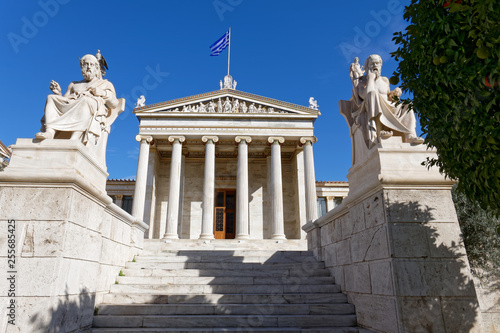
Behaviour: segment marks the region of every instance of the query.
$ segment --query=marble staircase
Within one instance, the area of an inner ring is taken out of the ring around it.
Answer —
[[[303,242],[286,241],[281,243],[270,241],[254,241],[240,242],[230,241],[195,242],[179,241],[168,243],[157,241],[146,241],[143,253],[135,258],[135,262],[128,262],[122,272],[124,276],[118,276],[109,294],[105,295],[103,304],[98,305],[98,315],[94,316],[92,333],[131,332],[277,332],[340,333],[363,332],[357,326],[354,308],[340,291],[322,262],[317,262],[311,252],[305,251]]]

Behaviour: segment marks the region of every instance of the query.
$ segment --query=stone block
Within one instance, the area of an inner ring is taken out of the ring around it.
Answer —
[[[61,263],[59,267],[59,271],[57,272],[59,281],[58,282],[56,292],[57,295],[78,294],[83,290],[94,293],[96,290],[96,284],[99,277],[99,263],[82,260],[68,259],[62,258]]]
[[[336,251],[336,247],[334,243],[328,245],[323,248],[323,260],[325,263],[326,267],[332,267],[337,265]]]
[[[454,222],[452,223],[432,223],[428,224],[427,237],[430,243],[430,253],[432,257],[441,258],[466,257],[466,252],[458,222]]]
[[[345,275],[348,277],[345,282],[346,287],[346,291],[368,294],[372,292],[371,288],[370,275],[369,264],[365,263],[361,264],[362,263],[355,263],[345,266],[344,269]]]
[[[340,226],[341,230],[341,235],[342,239],[345,239],[350,237],[353,233],[354,226],[353,221],[347,216],[349,215],[344,215],[338,219],[338,222]]]
[[[356,294],[352,293],[351,296],[352,303],[355,304],[358,323],[358,325],[381,332],[390,333],[399,333],[396,305],[396,301],[394,297]]]
[[[344,292],[346,290],[344,274],[344,267],[346,266],[335,266],[337,267],[333,267],[329,268],[330,273],[334,278],[334,282],[340,286],[342,291]]]
[[[320,230],[321,246],[325,246],[333,242],[333,241],[329,235],[331,234],[331,231],[333,224],[332,222],[329,223],[321,227]]]
[[[370,269],[371,289],[373,294],[384,295],[394,295],[393,279],[392,278],[393,275],[391,263],[390,261],[376,261],[369,264]]]
[[[97,232],[86,228],[74,223],[67,223],[66,228],[66,232],[64,242],[64,257],[69,258],[98,262],[101,256],[101,252],[102,244],[101,246],[102,239],[101,235]]]
[[[16,296],[57,296],[57,285],[63,283],[62,278],[58,275],[61,263],[61,258],[36,258],[17,258],[18,275],[17,276],[17,287]]]
[[[414,258],[428,258],[430,255],[429,245],[430,241],[428,233],[429,231],[429,227],[422,223],[390,223],[391,233],[391,239],[393,255],[395,257],[401,258],[405,257]]]
[[[467,263],[459,260],[393,260],[394,275],[396,282],[397,296],[419,296],[438,297],[436,296],[451,297],[455,296],[464,297],[475,297],[475,291]]]
[[[350,240],[351,252],[353,262],[360,262],[370,260],[389,258],[389,252],[386,227],[384,226],[379,226],[379,227],[368,229],[362,232],[353,235]]]
[[[452,222],[457,221],[456,213],[452,199],[450,190],[385,190],[386,201],[388,217],[391,222]]]
[[[441,303],[439,297],[403,297],[398,298],[400,306],[401,312],[402,332],[426,333],[429,332],[438,333],[455,332],[457,331],[447,331],[444,326],[443,315],[441,309]]]
[[[95,299],[94,295],[86,292],[84,289],[80,295],[68,295],[56,297],[31,297],[19,298],[17,305],[16,327],[23,329],[16,332],[44,333],[73,332],[92,324]],[[14,332],[9,330],[8,332]]]
[[[367,199],[363,202],[364,206],[365,222],[366,228],[376,227],[374,226],[380,225],[386,222],[385,210],[385,206],[383,192],[381,191]]]
[[[107,213],[103,215],[103,217],[101,227],[100,229],[102,237],[109,238],[110,238],[111,234],[112,219],[113,219],[112,215],[109,213]]]
[[[345,217],[352,221],[353,227],[353,233],[356,233],[366,229],[366,228],[364,206],[364,204],[363,203],[359,203],[353,207],[349,210],[349,214]]]
[[[21,257],[31,257],[35,256],[40,257],[56,257],[62,255],[64,247],[64,238],[66,227],[66,223],[62,221],[40,221],[24,222],[16,221],[17,237],[16,236],[18,242],[22,242],[22,244],[18,244],[18,253],[21,253]]]
[[[67,219],[70,205],[69,197],[72,189],[63,187],[55,188],[23,187],[5,187],[0,187],[0,207],[3,207],[0,211],[0,220],[6,220],[10,219],[21,220],[41,221],[62,220]]]
[[[350,240],[348,239],[335,243],[335,250],[337,257],[337,265],[343,265],[350,264],[352,261],[351,257],[350,244],[349,246]]]
[[[446,332],[467,333],[477,333],[481,332],[481,322],[479,306],[476,297],[471,298],[465,298],[455,299],[445,298],[441,300],[443,317],[446,329]]]

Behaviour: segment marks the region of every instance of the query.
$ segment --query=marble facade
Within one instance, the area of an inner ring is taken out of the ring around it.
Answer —
[[[230,88],[223,88],[216,91],[135,108],[134,112],[140,121],[139,132],[136,139],[140,142],[140,149],[132,215],[151,225],[147,237],[169,239],[213,239],[215,224],[222,221],[227,229],[224,235],[218,234],[216,238],[259,239],[302,239],[306,236],[300,227],[317,218],[316,196],[313,153],[314,138],[314,122],[320,114],[318,110],[247,93]],[[217,195],[224,192],[227,200],[225,208],[218,208]]]

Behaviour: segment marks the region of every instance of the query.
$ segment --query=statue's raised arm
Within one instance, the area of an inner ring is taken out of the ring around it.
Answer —
[[[81,141],[85,145],[97,151],[100,156],[104,158],[106,142],[110,127],[119,113],[123,112],[125,105],[125,99],[117,99],[113,84],[102,77],[101,65],[95,56],[88,54],[80,59],[80,66],[84,80],[72,82],[69,86],[66,93],[62,96],[60,84],[51,80],[50,89],[54,94],[47,97],[41,131],[34,136],[40,141],[48,139],[68,139]]]

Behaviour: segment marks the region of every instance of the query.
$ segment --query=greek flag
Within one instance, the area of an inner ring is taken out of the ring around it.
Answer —
[[[229,31],[227,31],[223,36],[210,46],[211,50],[212,51],[211,56],[218,56],[224,49],[228,47],[229,43]]]

